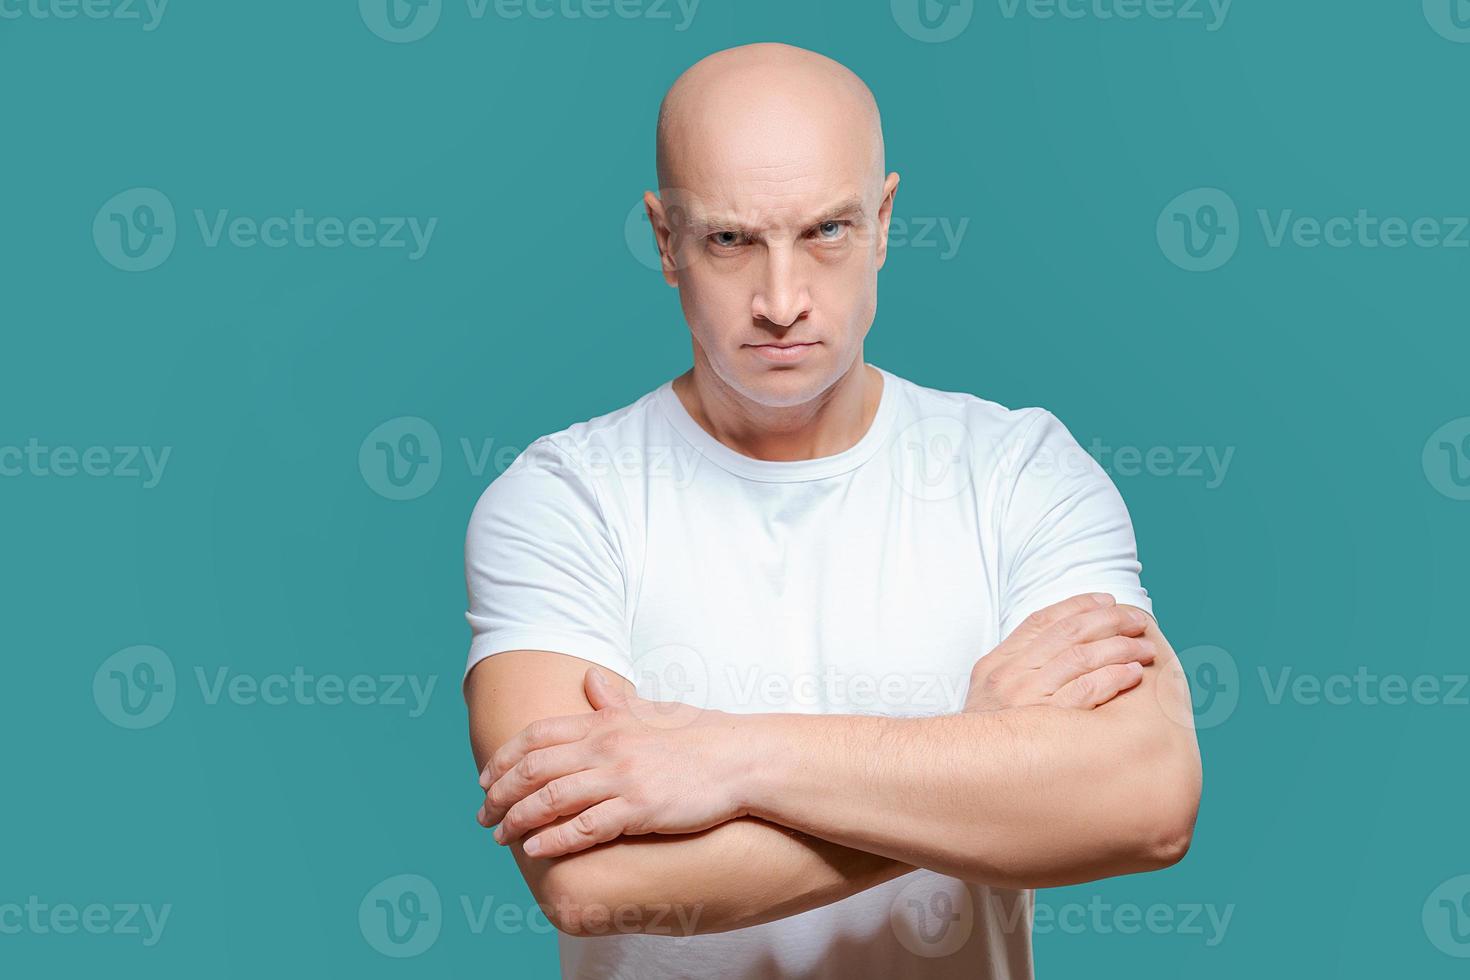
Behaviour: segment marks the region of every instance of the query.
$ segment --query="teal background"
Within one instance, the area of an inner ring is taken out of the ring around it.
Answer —
[[[1114,475],[1135,518],[1147,586],[1175,648],[1223,647],[1240,673],[1233,714],[1200,733],[1206,785],[1192,853],[1168,871],[1040,893],[1039,902],[1235,906],[1226,935],[1037,932],[1039,976],[1129,971],[1139,976],[1463,977],[1470,944],[1437,943],[1421,916],[1431,892],[1470,869],[1465,836],[1467,706],[1273,703],[1257,673],[1463,675],[1470,510],[1420,458],[1432,432],[1469,414],[1468,248],[1269,247],[1255,212],[1448,218],[1468,214],[1464,101],[1470,46],[1441,35],[1419,4],[1236,1],[1219,30],[1175,19],[1044,19],[983,2],[954,39],[931,44],[905,33],[889,4],[704,1],[685,31],[672,20],[473,17],[459,0],[420,41],[393,44],[372,33],[354,4],[172,2],[153,31],[119,18],[0,18],[0,332],[0,445],[172,447],[162,480],[21,473],[0,477],[5,665],[0,704],[6,750],[0,902],[172,904],[160,942],[124,935],[0,934],[0,971],[10,975],[293,976],[556,975],[555,940],[532,929],[471,931],[459,902],[530,903],[512,862],[473,820],[478,801],[458,684],[466,643],[461,548],[469,508],[498,467],[473,471],[460,445],[510,447],[629,402],[690,364],[677,298],[624,241],[628,213],[652,182],[657,100],[681,70],[712,50],[756,40],[784,40],[838,58],[869,82],[884,113],[889,168],[902,174],[895,214],[970,222],[957,255],[912,244],[892,248],[867,359],[917,383],[1055,411],[1085,445],[1235,448],[1220,486],[1182,475]],[[205,247],[191,212],[286,216],[298,207],[315,216],[438,217],[429,250]],[[437,677],[425,714],[390,705],[206,703],[194,672],[289,673],[298,665],[315,674]],[[378,882],[406,872],[428,877],[444,901],[441,935],[415,959],[381,956],[358,926],[358,906]],[[1198,187],[1223,189],[1240,208],[1239,251],[1216,272],[1184,272],[1155,240],[1162,208]],[[115,269],[91,232],[104,201],[136,186],[161,190],[178,212],[175,250],[151,272]],[[111,723],[91,684],[104,659],[140,643],[164,650],[177,673],[175,706],[158,725],[133,731]],[[404,415],[426,419],[442,440],[439,480],[414,500],[388,500],[358,466],[359,446],[378,424]]]

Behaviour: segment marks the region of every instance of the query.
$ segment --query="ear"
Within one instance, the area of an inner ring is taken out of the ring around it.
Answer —
[[[602,670],[594,666],[588,669],[584,678],[584,692],[594,711],[626,702],[629,697],[627,693],[617,688]]]
[[[900,178],[895,172],[888,175],[883,188],[883,198],[880,203],[876,225],[877,242],[876,267],[880,270],[886,262],[889,235],[894,199]]]
[[[662,199],[651,191],[645,191],[643,199],[646,217],[650,225],[660,257],[661,272],[668,286],[677,288],[679,283],[676,250],[677,243],[674,238],[672,224],[672,216],[666,212],[666,207],[678,207],[673,194],[666,190]]]

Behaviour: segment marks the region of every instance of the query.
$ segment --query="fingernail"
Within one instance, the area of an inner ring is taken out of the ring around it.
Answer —
[[[1144,625],[1148,622],[1146,615],[1140,610],[1133,609],[1129,613],[1129,620],[1135,625]]]
[[[539,838],[533,838],[524,844],[524,852],[530,856],[534,856],[540,853],[542,849]]]
[[[477,820],[482,826],[485,825],[486,811],[483,806],[477,811],[476,818]]]
[[[496,842],[503,844],[504,842],[504,837],[503,826],[497,825],[493,833],[493,837]]]

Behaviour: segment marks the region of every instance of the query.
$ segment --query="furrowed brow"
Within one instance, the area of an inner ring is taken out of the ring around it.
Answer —
[[[759,237],[763,229],[746,225],[740,221],[723,213],[712,213],[708,215],[692,214],[688,225],[692,230],[703,234],[718,231],[734,231],[751,238]],[[862,198],[854,196],[839,201],[823,209],[801,226],[808,228],[833,220],[846,219],[861,220],[865,213]]]

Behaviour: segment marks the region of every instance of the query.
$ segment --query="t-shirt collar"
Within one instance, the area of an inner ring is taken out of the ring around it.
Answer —
[[[739,453],[713,437],[691,416],[674,390],[672,380],[664,382],[656,391],[656,401],[674,429],[707,459],[739,477],[764,482],[794,482],[824,479],[851,471],[872,457],[887,440],[898,399],[897,378],[877,365],[871,365],[882,375],[883,383],[878,409],[867,430],[856,444],[837,454],[805,460],[783,461],[762,460]]]

